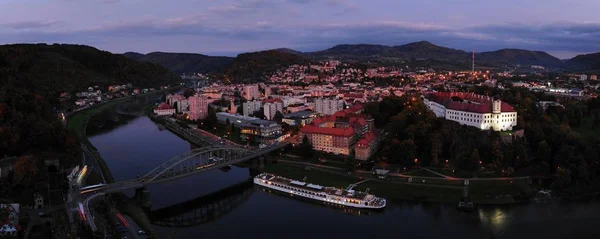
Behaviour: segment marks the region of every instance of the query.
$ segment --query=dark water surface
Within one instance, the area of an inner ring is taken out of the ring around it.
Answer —
[[[213,170],[173,182],[150,186],[152,209],[157,231],[161,234],[161,238],[370,238],[533,238],[600,238],[600,202],[568,204],[556,202],[523,205],[479,207],[474,213],[459,213],[453,205],[419,204],[400,202],[388,202],[388,207],[382,212],[378,213],[352,210],[329,207],[267,192],[247,181],[251,177],[248,169],[234,167],[229,171]],[[110,131],[89,138],[106,161],[115,179],[130,179],[146,173],[165,160],[189,150],[193,146],[166,130],[162,130],[146,117],[139,117]],[[219,211],[202,216],[202,208],[220,201]]]

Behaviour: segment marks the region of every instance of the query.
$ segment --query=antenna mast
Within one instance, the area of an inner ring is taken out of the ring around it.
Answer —
[[[472,53],[472,73],[476,72],[474,70],[474,63],[475,59],[474,50]]]

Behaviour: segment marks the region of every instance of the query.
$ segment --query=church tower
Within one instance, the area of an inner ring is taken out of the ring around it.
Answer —
[[[500,114],[501,112],[501,107],[502,101],[499,99],[494,99],[492,105],[492,113],[495,114]]]

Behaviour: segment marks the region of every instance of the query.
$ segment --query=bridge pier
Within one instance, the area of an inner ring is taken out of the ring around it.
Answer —
[[[148,208],[148,210],[151,206],[150,196],[150,192],[148,188],[147,187],[144,187],[140,188],[136,188],[135,191],[135,195],[134,197],[137,202],[145,208]]]

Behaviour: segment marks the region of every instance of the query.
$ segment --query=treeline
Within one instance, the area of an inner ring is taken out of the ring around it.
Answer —
[[[296,64],[305,64],[309,62],[309,60],[302,56],[275,50],[264,51],[239,54],[225,70],[224,73],[225,81],[243,83],[263,81],[268,74],[272,73],[281,68]]]
[[[45,96],[52,102],[58,97],[59,93],[64,91],[72,93],[83,90],[92,85],[107,86],[113,84],[124,84],[131,83],[136,87],[155,87],[170,84],[176,84],[180,78],[168,70],[152,63],[134,61],[123,56],[99,50],[90,46],[57,44],[52,45],[40,44],[17,44],[0,46],[0,71],[24,83],[26,88]]]
[[[600,140],[597,134],[582,134],[577,131],[596,130],[591,128],[599,115],[600,102],[593,100],[587,102],[571,101],[563,101],[564,108],[550,108],[546,111],[537,107],[535,103],[540,100],[552,100],[550,96],[519,89],[511,89],[500,92],[490,88],[479,88],[474,90],[487,95],[501,95],[504,100],[513,105],[518,113],[518,128],[524,129],[524,137],[514,137],[505,133],[490,131],[482,131],[473,127],[462,126],[457,123],[438,118],[433,113],[428,111],[418,95],[405,95],[401,97],[389,97],[378,103],[367,104],[365,111],[372,114],[378,127],[385,127],[387,134],[382,149],[377,156],[379,160],[410,166],[417,164],[428,166],[448,164],[457,168],[459,176],[471,176],[476,172],[492,171],[506,176],[519,175],[547,175],[558,173],[563,180],[557,180],[556,186],[562,187],[575,183],[587,183],[599,173]]]
[[[27,88],[27,85],[11,77],[8,77],[0,72],[0,78],[3,79],[0,83],[0,157],[7,156],[18,156],[26,154],[31,154],[35,155],[49,152],[60,155],[63,154],[63,159],[69,159],[73,157],[73,153],[77,151],[78,144],[76,135],[71,132],[65,131],[63,123],[43,95],[33,92]]]

